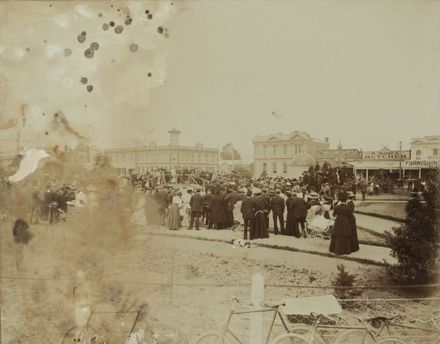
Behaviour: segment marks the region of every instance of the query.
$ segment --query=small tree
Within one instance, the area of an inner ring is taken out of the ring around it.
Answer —
[[[239,153],[235,148],[232,143],[229,143],[224,146],[223,147],[220,152],[220,156],[221,160],[241,160],[241,157]]]
[[[434,281],[439,277],[439,272],[438,268],[439,260],[438,252],[439,248],[439,201],[438,197],[439,193],[439,175],[438,171],[434,171],[428,178],[426,188],[423,194],[424,203],[418,195],[411,198],[408,202],[406,208],[406,218],[404,223],[399,227],[393,228],[392,233],[386,231],[386,242],[391,248],[391,255],[396,258],[398,262],[396,265],[387,266],[393,280],[402,283],[426,283]]]
[[[362,294],[362,289],[357,288],[353,288],[356,280],[356,274],[352,274],[346,271],[344,264],[338,264],[337,267],[338,273],[336,277],[333,282],[333,285],[338,288],[335,288],[335,296],[340,299],[345,299],[354,297]]]

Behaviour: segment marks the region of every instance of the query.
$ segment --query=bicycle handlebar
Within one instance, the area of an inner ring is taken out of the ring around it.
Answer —
[[[440,320],[440,316],[438,316],[426,320],[418,319],[411,319],[410,322],[412,323],[416,322],[425,323],[423,324],[432,322],[436,328],[440,329],[440,324],[437,323],[438,320]]]
[[[311,312],[311,314],[310,315],[316,318],[322,317],[328,320],[333,322],[334,321],[336,320],[324,314]]]
[[[399,317],[401,315],[397,314],[396,315],[388,317],[386,316],[375,316],[367,318],[361,318],[354,316],[353,317],[359,321],[362,322],[366,322],[371,323],[377,321],[385,321],[385,322],[393,320]]]

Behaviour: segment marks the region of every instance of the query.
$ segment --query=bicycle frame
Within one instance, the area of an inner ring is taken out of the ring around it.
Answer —
[[[271,307],[253,310],[235,311],[235,305],[238,303],[235,299],[230,311],[226,322],[224,326],[221,334],[223,339],[227,333],[238,343],[243,344],[243,343],[229,328],[233,315],[238,315],[260,313],[264,313],[273,312],[273,316],[271,320],[271,324],[265,343],[268,344],[272,333],[273,327],[275,323],[277,316],[279,317],[286,332],[289,332],[288,327],[282,315],[279,310],[279,306],[275,307]]]

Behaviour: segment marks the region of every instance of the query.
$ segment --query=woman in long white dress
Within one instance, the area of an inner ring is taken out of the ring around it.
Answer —
[[[169,208],[168,219],[168,226],[170,230],[176,230],[180,228],[181,226],[181,216],[180,211],[183,207],[183,202],[181,197],[182,193],[180,191],[172,197],[172,203]]]
[[[130,222],[138,226],[142,227],[147,225],[147,220],[145,212],[146,200],[146,194],[141,191],[140,189],[136,189],[136,190],[133,195],[133,204],[134,212],[132,216],[131,217]]]

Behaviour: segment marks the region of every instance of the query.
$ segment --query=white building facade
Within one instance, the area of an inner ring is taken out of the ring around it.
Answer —
[[[298,178],[310,165],[315,164],[318,156],[324,150],[329,148],[329,144],[328,139],[322,141],[313,138],[306,132],[295,131],[288,134],[279,133],[263,136],[255,136],[253,141],[254,149],[254,160],[255,164],[254,175],[256,178],[264,173],[269,176],[281,176],[289,178]]]

